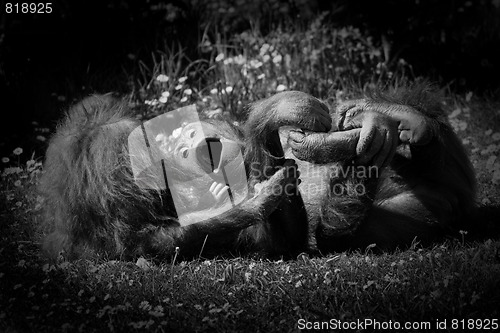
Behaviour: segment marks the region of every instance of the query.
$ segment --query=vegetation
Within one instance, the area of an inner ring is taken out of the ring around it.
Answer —
[[[250,102],[258,100],[284,90],[295,90],[306,91],[318,97],[325,99],[331,98],[342,99],[367,90],[387,85],[396,85],[407,79],[412,77],[411,67],[402,60],[390,69],[384,60],[381,47],[374,44],[373,39],[354,27],[336,28],[323,23],[324,16],[320,16],[305,28],[292,26],[274,31],[264,36],[259,31],[249,30],[235,35],[226,41],[219,34],[212,38],[205,34],[200,44],[203,54],[200,59],[190,60],[183,49],[170,49],[152,54],[152,65],[148,66],[144,61],[138,61],[138,68],[129,83],[132,100],[145,117],[196,102],[201,110],[222,110],[237,118],[241,115],[243,106]]]
[[[52,267],[32,259],[33,246],[12,245],[3,248],[2,256],[17,255],[7,259],[3,267],[2,286],[2,329],[15,328],[20,331],[133,331],[137,329],[152,331],[297,331],[299,318],[310,322],[334,320],[351,321],[370,319],[384,321],[421,323],[447,319],[450,332],[452,319],[498,318],[498,278],[500,271],[498,260],[499,242],[488,241],[471,246],[453,242],[430,249],[414,249],[392,254],[376,255],[369,253],[344,253],[321,258],[309,258],[306,254],[292,261],[273,261],[248,258],[206,260],[156,265],[139,260],[137,264],[113,261],[64,263]]]
[[[41,157],[28,154],[20,147],[3,157],[0,190],[0,331],[160,331],[298,331],[298,319],[313,321],[373,319],[382,322],[431,322],[447,319],[447,330],[452,331],[451,320],[499,318],[500,288],[500,240],[486,228],[482,235],[476,230],[463,230],[457,237],[431,248],[420,248],[417,242],[408,250],[376,255],[369,249],[314,258],[305,254],[292,261],[270,260],[257,255],[243,258],[200,259],[188,262],[156,263],[148,258],[140,258],[136,263],[117,261],[87,261],[48,263],[39,251],[40,233],[38,222],[43,201],[35,189],[42,169]],[[414,78],[412,66],[400,58],[387,60],[383,45],[362,30],[350,26],[338,27],[325,22],[325,16],[319,16],[307,24],[282,26],[268,31],[235,27],[236,33],[206,29],[198,41],[199,55],[195,57],[181,46],[170,46],[150,55],[130,54],[136,66],[128,72],[128,99],[137,112],[137,117],[146,119],[167,111],[193,103],[209,117],[233,117],[235,121],[244,121],[243,105],[283,90],[302,90],[327,100],[351,98],[371,89],[397,85]],[[500,104],[469,92],[457,94],[445,89],[443,103],[449,114],[449,119],[470,153],[480,183],[478,202],[486,213],[477,216],[476,225],[494,224],[500,201]],[[50,130],[34,122],[32,138],[45,143]],[[75,97],[55,93],[54,98],[63,103]]]

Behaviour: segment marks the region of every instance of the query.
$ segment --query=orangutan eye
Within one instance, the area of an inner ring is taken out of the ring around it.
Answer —
[[[179,151],[179,152],[183,158],[187,158],[189,154],[188,149],[186,148],[181,148]]]
[[[196,134],[196,131],[193,129],[192,129],[187,132],[187,136],[190,138],[194,138]]]

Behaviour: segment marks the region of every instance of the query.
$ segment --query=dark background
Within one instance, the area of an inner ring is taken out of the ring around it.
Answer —
[[[255,26],[255,21],[263,34],[281,24],[306,24],[322,12],[328,11],[327,21],[334,26],[354,26],[368,32],[379,43],[386,42],[390,47],[393,61],[403,58],[412,65],[416,75],[428,77],[456,93],[472,91],[477,95],[498,98],[500,84],[500,0],[467,1],[463,0],[348,0],[326,1],[284,0],[256,1],[249,3],[239,0],[126,1],[82,1],[61,0],[52,2],[53,13],[49,14],[5,14],[5,1],[2,2],[0,18],[0,99],[1,121],[0,152],[7,157],[19,145],[30,155],[33,150],[41,157],[46,143],[35,139],[34,130],[41,127],[53,128],[63,109],[75,100],[91,93],[115,91],[126,95],[129,88],[128,83],[137,68],[138,61],[150,62],[152,52],[173,45],[181,45],[193,59],[202,57],[198,46],[203,31],[214,31],[229,35]]]

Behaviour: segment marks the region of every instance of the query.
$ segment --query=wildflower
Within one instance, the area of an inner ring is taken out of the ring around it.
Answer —
[[[263,57],[263,62],[268,62],[270,60],[270,56],[267,54],[266,53]]]
[[[168,82],[169,79],[168,76],[164,75],[165,74],[161,74],[157,76],[156,80],[159,82]]]
[[[224,60],[225,57],[223,53],[220,53],[215,59],[216,62],[220,62],[220,61]]]
[[[273,62],[276,64],[280,63],[282,60],[282,56],[279,54],[277,55],[273,58]]]
[[[227,65],[233,63],[233,58],[228,58],[224,60],[224,64]]]
[[[152,99],[154,100],[146,100],[143,102],[147,105],[154,106],[158,104],[158,100],[156,99]]]
[[[11,160],[7,157],[3,157],[2,160],[3,163],[7,163]]]
[[[18,174],[22,172],[22,169],[19,167],[12,167],[8,168],[5,168],[3,172],[3,174],[4,176],[14,174]]]
[[[180,100],[181,104],[182,102],[186,102],[187,101],[187,97],[185,96]]]
[[[179,90],[183,88],[183,86],[184,85],[180,84],[176,86],[175,89],[175,90]]]
[[[270,48],[270,45],[266,43],[262,45],[260,49],[260,55],[264,55]]]
[[[339,32],[338,34],[340,37],[340,38],[344,39],[348,37],[349,33],[346,28],[342,28]]]
[[[14,155],[19,155],[23,153],[23,149],[19,147],[17,147],[17,148],[13,150]]]
[[[202,43],[201,48],[202,46],[202,52],[210,52],[212,49],[212,45],[210,41],[208,40],[206,40]]]
[[[249,63],[250,67],[254,68],[258,68],[262,66],[263,64],[262,62],[255,59],[251,59]]]
[[[21,185],[21,180],[17,180],[14,182],[14,186],[16,187],[20,187]]]
[[[152,307],[149,303],[148,301],[142,301],[139,305],[139,309],[141,309],[147,311],[151,310],[152,308]]]
[[[259,75],[258,74],[257,79],[260,79],[258,80],[263,79],[265,78],[265,74],[263,73]]]
[[[287,88],[285,85],[281,84],[279,84],[276,89],[277,92],[280,92],[286,90]]]
[[[465,97],[466,102],[470,102],[473,95],[473,92],[468,92]]]
[[[165,92],[162,92],[161,96],[167,98],[171,95],[170,94],[168,91],[163,91]]]
[[[241,65],[245,64],[246,60],[246,56],[245,58],[244,56],[240,54],[241,55],[239,55],[234,58],[234,62],[239,65]]]
[[[214,88],[210,90],[210,93],[213,94],[217,94],[218,92],[217,88]]]
[[[193,94],[192,93],[192,89],[191,89],[187,88],[189,89],[184,90],[184,94],[189,95]]]
[[[174,139],[178,137],[179,137],[182,132],[182,127],[179,127],[172,131],[172,136]]]
[[[233,91],[233,87],[229,86],[227,86],[225,90],[227,93],[231,93]]]
[[[44,142],[46,141],[46,137],[42,136],[43,135],[39,135],[35,137],[37,138],[36,139],[39,141]]]
[[[288,54],[286,54],[285,57],[284,62],[285,60],[285,65],[288,67],[290,67],[291,61],[291,56]]]
[[[160,133],[155,137],[155,141],[157,142],[166,143],[167,139],[168,140],[165,134],[161,133]]]
[[[164,315],[164,309],[161,305],[157,305],[153,310],[149,311],[149,315],[156,317],[163,317]]]
[[[168,97],[164,96],[162,96],[159,98],[159,102],[163,104],[164,104],[168,101]]]
[[[178,79],[179,84],[180,83],[182,83],[186,81],[187,80],[187,76],[184,76]]]

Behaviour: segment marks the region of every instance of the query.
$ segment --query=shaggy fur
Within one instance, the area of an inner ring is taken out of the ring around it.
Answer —
[[[475,186],[474,173],[461,144],[448,124],[437,95],[426,85],[418,85],[346,103],[333,106],[330,117],[327,105],[309,95],[299,92],[284,92],[248,106],[248,121],[239,129],[224,121],[204,120],[206,124],[218,127],[221,135],[241,144],[249,181],[249,199],[227,212],[199,223],[181,226],[168,189],[163,191],[147,190],[136,185],[131,171],[127,140],[130,133],[140,125],[125,104],[108,96],[92,96],[73,106],[51,140],[46,156],[45,171],[40,188],[45,199],[44,225],[51,230],[44,243],[44,248],[50,257],[55,258],[61,253],[70,259],[98,255],[130,259],[144,254],[164,259],[174,255],[176,246],[184,256],[232,251],[262,250],[272,254],[295,254],[303,250],[327,252],[365,246],[374,243],[385,249],[408,245],[416,238],[429,242],[458,226],[459,218],[467,215],[474,206]],[[384,163],[378,161],[379,152],[369,161],[360,162],[374,140],[365,129],[382,129],[394,146],[386,145],[383,150],[388,153]],[[360,177],[354,173],[331,173],[372,163],[381,164],[376,176]],[[296,159],[302,182],[295,194],[272,193],[273,189],[296,185],[297,177],[292,161],[285,162],[285,157]],[[412,137],[407,145],[400,144],[396,151],[396,141],[388,129],[398,127],[407,129]],[[265,189],[253,196],[254,185],[261,182]],[[306,131],[281,131],[277,131],[283,126],[291,126]],[[177,163],[174,157],[164,161],[174,167]],[[199,193],[207,192],[206,188],[200,184]],[[207,214],[204,207],[197,215]],[[359,193],[360,186],[367,191]]]
[[[383,93],[378,92],[362,100],[350,101],[336,106],[337,112],[336,125],[344,136],[357,135],[359,124],[366,120],[366,115],[371,112],[387,116],[399,126],[399,133],[410,124],[412,137],[408,144],[399,144],[388,164],[379,169],[378,177],[362,179],[358,178],[346,180],[356,186],[356,182],[362,181],[369,193],[358,198],[346,195],[337,196],[323,200],[321,215],[317,215],[318,209],[312,209],[308,215],[310,224],[317,224],[314,235],[317,239],[317,250],[327,252],[363,247],[374,244],[383,249],[391,249],[408,246],[414,239],[427,244],[462,228],[475,207],[476,183],[474,171],[462,145],[449,124],[441,103],[442,97],[426,83],[417,84]],[[339,155],[346,161],[359,157],[353,145],[343,145],[339,151],[339,131],[325,134],[315,133],[305,136],[299,144],[292,145],[294,155],[300,159],[312,162],[313,167],[319,163],[337,163]],[[311,169],[311,163],[299,161],[298,164],[304,178],[304,170]],[[308,202],[317,200],[304,199],[307,208]],[[354,210],[360,213],[356,217]],[[327,194],[320,194],[325,199]]]
[[[111,257],[132,258],[142,255],[151,255],[163,258],[172,256],[176,247],[180,247],[181,254],[186,256],[231,250],[265,250],[270,253],[294,253],[305,248],[305,232],[306,220],[303,212],[293,213],[294,207],[302,207],[300,195],[289,196],[280,205],[284,207],[273,214],[276,195],[262,194],[235,208],[205,223],[181,227],[169,191],[156,191],[138,187],[131,172],[127,141],[129,134],[140,125],[123,102],[108,96],[91,96],[72,107],[52,138],[46,156],[45,171],[40,188],[45,200],[44,221],[45,229],[52,230],[44,242],[44,249],[52,259],[61,254],[70,259],[100,255]],[[247,147],[240,130],[226,121],[204,120],[206,124],[216,125],[222,134]],[[252,141],[270,155],[279,156],[281,149],[274,151],[275,143],[263,138],[263,143],[253,137]],[[284,164],[283,157],[271,161],[263,168],[267,180]],[[287,185],[282,179],[271,179],[268,193],[277,186]],[[246,160],[257,166],[261,165],[257,157],[247,151],[245,155]],[[298,219],[295,224],[286,222],[290,216]],[[208,188],[199,188],[198,193],[206,192]],[[170,164],[175,165],[175,160],[166,160]],[[264,179],[252,179],[252,184]],[[284,197],[282,191],[278,191],[278,197]],[[291,171],[290,179],[296,178]],[[248,162],[247,170],[252,170]],[[262,115],[254,117],[263,119]]]

